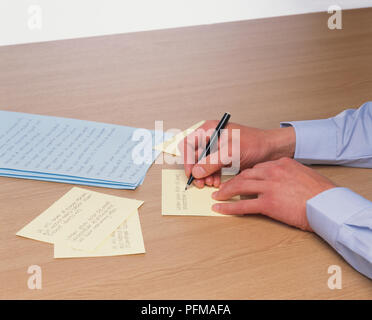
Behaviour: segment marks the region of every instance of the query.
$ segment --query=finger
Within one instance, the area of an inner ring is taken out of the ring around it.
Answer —
[[[262,202],[262,200],[258,199],[251,199],[249,200],[241,200],[236,202],[230,203],[217,203],[212,206],[212,210],[218,213],[230,215],[252,214],[256,214],[261,212]]]
[[[205,184],[205,179],[194,179],[193,184],[194,182],[194,185],[198,188],[203,188]]]
[[[260,168],[264,169],[275,166],[276,164],[277,166],[278,160],[272,160],[270,161],[262,162],[257,164],[252,168],[255,169]]]
[[[205,178],[205,184],[209,186],[213,186],[214,180],[213,174],[212,176],[209,176]]]
[[[190,165],[186,165],[185,163],[184,167],[185,173],[188,179],[190,176],[192,171],[192,167],[194,166]]]
[[[216,121],[206,121],[203,125],[185,137],[178,145],[178,149],[180,150],[184,165],[185,171],[186,176],[189,177],[194,166],[198,161],[200,153],[203,151],[210,138],[210,134],[211,128]]]
[[[264,192],[266,184],[266,182],[261,180],[254,180],[239,178],[241,177],[237,176],[236,177],[224,183],[220,186],[219,190],[212,194],[212,198],[216,200],[226,200],[230,199],[235,196],[240,195],[246,195],[259,194]]]
[[[214,180],[213,185],[214,187],[219,188],[221,184],[221,171],[219,171],[215,173],[214,172],[213,177]]]
[[[183,158],[184,167],[186,176],[189,177],[191,174],[193,166],[197,163],[198,143],[198,137],[194,136],[192,140],[190,137],[186,137],[179,145],[180,146],[182,142],[181,151],[182,149],[181,153]]]
[[[266,170],[263,168],[259,168],[253,167],[255,168],[249,168],[242,171],[239,175],[239,177],[247,179],[261,180],[265,180],[267,177]]]
[[[209,155],[208,156],[201,159],[195,165],[192,169],[192,173],[194,177],[200,178],[204,178],[208,176],[210,176],[219,171],[224,167],[229,164],[229,162],[223,161],[221,159],[220,154],[224,150],[220,150],[216,152]]]
[[[219,159],[220,155],[218,151],[220,147],[219,141],[215,147],[217,151],[207,157],[204,157],[198,162],[197,159],[200,159],[201,154],[205,149],[208,142],[214,130],[213,128],[216,122],[217,121],[207,121],[200,127],[184,139],[183,144],[184,144],[181,150],[184,150],[183,155],[186,175],[190,176],[191,172],[197,179],[205,178],[211,175],[222,167],[227,163]],[[197,162],[200,166],[196,166],[195,172],[193,172],[195,166],[193,165]],[[227,153],[226,155],[229,162],[230,160]],[[206,168],[204,168],[204,164],[207,164]],[[223,155],[227,152],[223,153]],[[209,183],[212,181],[208,181]]]

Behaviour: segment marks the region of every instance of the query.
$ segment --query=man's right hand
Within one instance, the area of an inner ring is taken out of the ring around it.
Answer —
[[[283,157],[293,158],[295,149],[296,139],[294,128],[290,127],[267,130],[248,127],[233,123],[228,124],[223,132],[224,137],[221,136],[218,143],[218,156],[210,154],[202,163],[197,163],[199,155],[205,147],[205,141],[209,140],[219,121],[210,120],[205,123],[181,142],[179,148],[183,156],[185,172],[188,178],[192,172],[195,179],[194,184],[201,189],[205,184],[211,186],[219,187],[221,181],[220,176],[220,170],[224,167],[228,167],[233,162],[240,162],[240,170],[244,170],[262,162],[279,159]],[[238,129],[240,133],[240,153],[232,151],[232,129]],[[238,161],[231,161],[227,164],[225,159],[220,159],[227,155]],[[213,160],[218,159],[218,161],[211,161],[211,157]],[[239,159],[234,158],[239,157]]]

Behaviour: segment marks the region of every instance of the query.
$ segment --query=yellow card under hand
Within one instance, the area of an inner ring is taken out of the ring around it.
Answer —
[[[194,186],[189,187],[189,189],[185,192],[185,186],[188,180],[183,170],[162,169],[162,215],[183,215],[206,216],[227,216],[212,211],[211,207],[215,203],[221,202],[212,199],[211,194],[217,190],[217,188],[207,186],[201,189],[199,189]],[[230,202],[240,200],[239,195],[230,200]],[[223,181],[228,180],[232,176],[222,176]]]
[[[180,156],[181,154],[179,150],[178,149],[178,145],[183,139],[202,125],[203,125],[205,121],[201,121],[196,124],[182,132],[179,133],[174,136],[166,141],[155,146],[154,149],[160,151],[171,154],[176,156]]]

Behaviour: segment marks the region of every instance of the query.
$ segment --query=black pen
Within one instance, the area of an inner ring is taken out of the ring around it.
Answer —
[[[206,148],[200,156],[198,161],[199,161],[204,157],[209,155],[212,148],[214,144],[218,139],[220,135],[220,131],[226,126],[229,120],[231,115],[229,113],[225,113],[224,115],[218,124],[216,128],[206,146]],[[191,174],[186,185],[185,190],[187,190],[187,187],[190,186],[194,179],[193,175]]]

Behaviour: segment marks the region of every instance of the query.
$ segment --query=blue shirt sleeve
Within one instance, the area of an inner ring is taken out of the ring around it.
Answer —
[[[296,134],[296,146],[294,158],[305,164],[329,164],[368,168],[372,168],[372,102],[367,102],[358,109],[349,109],[332,118],[317,120],[287,122],[281,123],[282,128],[290,125],[294,127]],[[310,225],[315,232],[325,240],[357,270],[368,277],[372,279],[372,202],[346,188],[334,188],[323,192],[307,201],[307,217]]]
[[[328,119],[303,121],[285,122],[281,123],[281,127],[293,126],[296,133],[296,145],[294,157],[296,160],[305,164],[331,164],[358,167],[372,168],[372,102],[367,102],[358,109],[350,109],[346,110],[334,117]]]
[[[325,191],[307,201],[307,217],[310,225],[315,232],[325,240],[350,264],[357,270],[366,276],[372,279],[372,203],[366,199],[346,188],[334,188]]]

